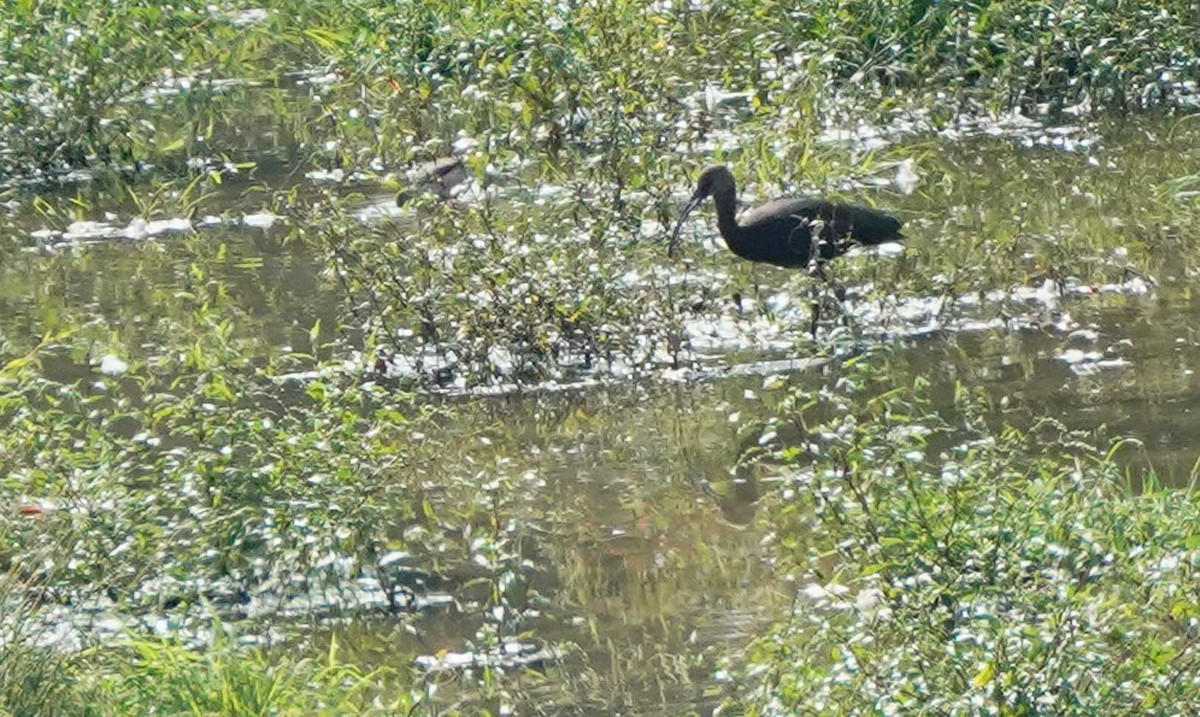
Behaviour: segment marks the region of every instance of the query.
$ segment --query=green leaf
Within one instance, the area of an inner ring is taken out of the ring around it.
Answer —
[[[988,661],[971,680],[972,685],[977,688],[982,688],[989,683],[993,679],[995,672],[995,666],[993,662]]]

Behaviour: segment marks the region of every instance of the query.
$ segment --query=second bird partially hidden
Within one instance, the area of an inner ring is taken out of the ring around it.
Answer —
[[[870,208],[815,199],[786,198],[774,200],[747,212],[739,219],[735,217],[736,187],[734,178],[726,166],[712,166],[702,172],[695,192],[679,218],[670,239],[669,256],[676,256],[684,219],[707,197],[712,196],[717,208],[718,228],[729,249],[741,258],[783,267],[805,268],[814,259],[819,263],[844,254],[854,244],[873,245],[902,240],[901,221],[890,214]]]

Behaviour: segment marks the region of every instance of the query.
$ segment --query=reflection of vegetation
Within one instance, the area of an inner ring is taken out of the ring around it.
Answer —
[[[939,415],[931,410],[925,386],[891,387],[878,362],[856,361],[837,379],[837,392],[799,390],[785,400],[779,422],[804,426],[802,441],[779,449],[777,457],[792,467],[785,491],[773,510],[783,568],[798,579],[794,612],[757,645],[753,703],[760,714],[846,714],[867,705],[885,711],[923,708],[948,713],[992,710],[1002,714],[1109,714],[1128,711],[1187,713],[1196,710],[1200,660],[1189,625],[1197,615],[1191,570],[1198,513],[1188,492],[1158,492],[1132,497],[1109,452],[1046,421],[1025,433],[1009,427],[990,431],[982,418],[986,406],[964,389],[957,398],[955,414]],[[833,418],[805,420],[813,411]]]

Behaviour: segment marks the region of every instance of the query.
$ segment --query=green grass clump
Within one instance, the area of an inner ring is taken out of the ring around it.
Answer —
[[[400,690],[397,697],[383,697],[383,691],[396,688],[397,675],[381,669],[364,672],[340,659],[335,645],[324,655],[300,658],[253,649],[239,649],[229,639],[220,639],[204,650],[191,650],[176,642],[161,640],[128,641],[66,657],[45,649],[0,649],[0,715],[83,717],[116,717],[140,715],[220,715],[232,717],[256,717],[266,715],[356,715],[415,714],[412,695]]]
[[[776,555],[797,586],[792,613],[756,643],[748,665],[751,714],[868,714],[918,711],[940,714],[1182,714],[1197,710],[1200,664],[1193,632],[1200,613],[1195,584],[1200,506],[1191,490],[1131,492],[1113,458],[1119,446],[1105,450],[1047,420],[1026,431],[995,427],[992,408],[962,389],[950,415],[932,410],[927,385],[892,387],[879,357],[851,362],[828,390],[793,393],[770,430],[802,436],[775,454],[787,466],[781,499],[774,509]]]

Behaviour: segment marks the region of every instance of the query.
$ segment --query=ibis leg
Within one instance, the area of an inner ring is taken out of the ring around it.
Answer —
[[[810,275],[818,280],[812,284],[811,299],[811,316],[810,333],[813,339],[816,339],[823,299],[822,290],[829,283],[825,270],[824,262],[819,260],[811,264]]]
[[[843,327],[849,327],[848,315],[845,309],[846,288],[840,284],[834,283],[833,286],[834,294],[841,322]]]

